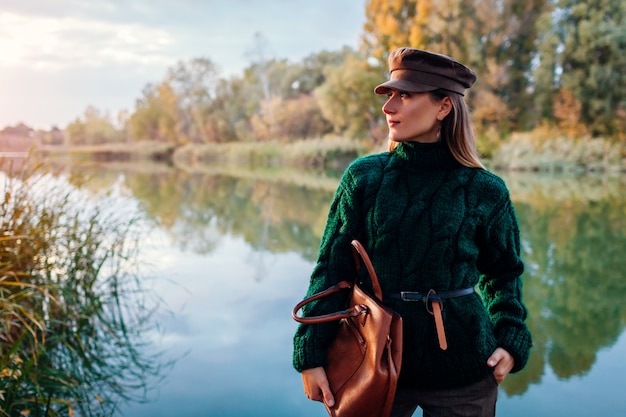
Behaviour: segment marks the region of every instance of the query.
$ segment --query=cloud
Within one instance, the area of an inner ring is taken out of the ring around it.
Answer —
[[[224,77],[240,74],[254,59],[255,34],[259,33],[267,41],[266,58],[286,59],[295,62],[323,50],[338,50],[345,45],[356,47],[364,18],[364,0],[110,0],[0,0],[0,127],[21,122],[38,128],[62,127],[79,116],[89,104],[113,114],[122,109],[130,110],[146,84],[160,82],[176,63],[194,58],[207,58],[217,66]]]
[[[49,71],[56,71],[70,68],[103,67],[122,64],[127,65],[166,65],[172,61],[172,57],[168,54],[168,49],[175,41],[166,31],[156,28],[150,28],[137,24],[78,19],[71,17],[60,18],[41,16],[34,17],[8,13],[2,13],[0,19],[0,50],[4,51],[0,67],[17,67],[26,66],[34,70]]]

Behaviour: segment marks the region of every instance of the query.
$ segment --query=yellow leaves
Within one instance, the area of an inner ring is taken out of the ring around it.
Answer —
[[[380,27],[381,34],[386,35],[393,36],[391,35],[397,34],[400,25],[398,21],[391,15],[383,16]]]
[[[393,11],[396,13],[400,13],[406,2],[405,0],[393,0],[393,5],[392,3],[393,9]]]
[[[421,24],[426,23],[432,12],[433,8],[432,4],[429,2],[421,1],[416,4],[416,15],[415,22]]]
[[[14,370],[7,368],[5,368],[0,371],[0,378],[13,378],[17,379],[21,374],[19,370]]]
[[[25,410],[20,411],[20,415],[23,416],[29,416],[31,413],[31,411],[27,409]]]
[[[0,370],[0,378],[7,378],[18,379],[22,374],[19,365],[23,362],[21,358],[14,354],[10,356],[10,362],[9,366],[4,368],[5,369]]]
[[[371,55],[384,60],[390,51],[400,46],[415,46],[410,43],[409,34],[411,29],[415,24],[415,16],[419,1],[415,0],[370,0],[366,6],[366,12],[367,20],[364,26],[365,33],[364,38],[368,51]]]
[[[424,40],[425,36],[422,26],[417,25],[410,28],[409,35],[409,44],[413,47],[421,49],[425,49],[426,45]]]

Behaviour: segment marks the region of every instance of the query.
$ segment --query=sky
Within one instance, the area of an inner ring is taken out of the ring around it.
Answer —
[[[162,82],[168,70],[178,62],[198,58],[207,58],[220,68],[220,76],[242,75],[245,68],[259,58],[254,53],[255,35],[260,34],[267,46],[266,58],[286,59],[295,63],[310,55],[324,50],[335,51],[346,45],[357,48],[365,19],[365,0],[0,0],[0,129],[21,122],[37,129],[63,128],[82,115],[89,105],[115,116],[121,110],[133,111],[136,100],[146,84]]]

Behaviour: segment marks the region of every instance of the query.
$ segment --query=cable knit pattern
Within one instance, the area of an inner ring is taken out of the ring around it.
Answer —
[[[478,381],[491,371],[485,363],[497,346],[506,349],[515,359],[514,373],[525,367],[532,343],[525,321],[527,313],[521,298],[523,264],[520,255],[520,241],[518,224],[506,185],[499,177],[485,170],[464,167],[457,162],[443,143],[401,143],[395,151],[360,158],[349,166],[341,180],[330,209],[307,296],[325,289],[339,281],[353,277],[354,269],[350,240],[358,238],[368,250],[385,294],[403,291],[444,291],[475,286],[477,293],[444,301],[443,313],[448,348],[445,352],[439,348],[433,319],[421,302],[408,302],[385,299],[385,303],[401,313],[404,323],[404,353],[401,379],[407,384],[420,388],[455,388]],[[325,365],[325,353],[334,335],[335,323],[319,325],[300,325],[294,338],[293,366],[299,371]],[[303,315],[315,315],[343,309],[347,300],[343,293],[313,304],[303,311]]]

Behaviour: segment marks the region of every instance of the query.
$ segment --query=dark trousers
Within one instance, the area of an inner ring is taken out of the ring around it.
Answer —
[[[414,389],[398,386],[396,396],[390,417],[411,417],[419,405],[423,411],[423,417],[494,417],[498,390],[498,385],[493,374],[489,374],[487,378],[468,386],[454,389],[436,390],[424,390]]]

